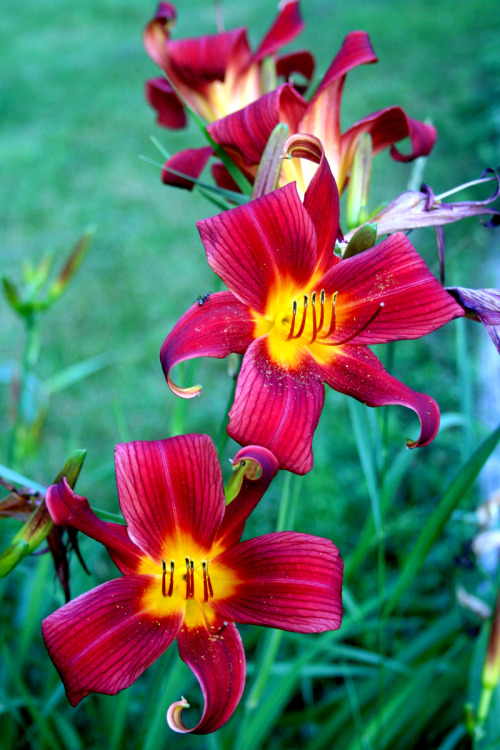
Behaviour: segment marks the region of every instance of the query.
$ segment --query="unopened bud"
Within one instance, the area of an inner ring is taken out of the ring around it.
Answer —
[[[278,123],[271,133],[261,158],[252,191],[252,199],[256,198],[273,191],[277,187],[282,165],[282,157],[285,141],[286,143],[288,132],[288,126],[283,123]]]
[[[47,298],[50,303],[56,300],[62,295],[70,281],[80,266],[87,252],[94,230],[90,228],[82,235],[69,255],[62,269],[50,287]]]
[[[373,222],[365,225],[355,232],[353,236],[350,240],[343,254],[343,259],[352,257],[374,246],[377,235],[377,224]]]
[[[355,152],[350,172],[347,193],[347,198],[346,217],[348,230],[358,226],[366,221],[368,217],[368,213],[367,209],[372,165],[372,142],[371,137],[367,132],[360,136]]]

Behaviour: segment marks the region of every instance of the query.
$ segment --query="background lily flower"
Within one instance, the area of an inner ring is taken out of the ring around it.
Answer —
[[[252,103],[213,123],[208,128],[213,139],[226,149],[235,162],[249,179],[253,179],[268,139],[275,126],[280,122],[288,125],[290,134],[301,133],[313,134],[320,139],[340,192],[345,188],[360,135],[367,132],[372,138],[373,156],[389,147],[392,158],[398,161],[408,161],[430,153],[438,134],[434,127],[407,116],[400,107],[394,106],[377,111],[356,122],[342,134],[340,116],[341,100],[346,74],[358,65],[378,62],[368,35],[362,31],[355,31],[348,34],[309,103],[287,82]],[[283,163],[280,186],[296,180],[300,194],[303,195],[314,173],[314,166],[296,159]],[[407,137],[411,139],[411,152],[404,155],[393,145]],[[163,182],[185,188],[173,174],[168,175],[164,169],[162,176]],[[190,164],[182,165],[177,154],[175,165],[169,161],[164,165],[185,173]],[[218,166],[216,178],[223,185],[221,170]]]
[[[371,249],[348,259],[341,259],[333,253],[338,232],[338,192],[324,155],[302,201],[292,183],[247,204],[197,223],[210,265],[231,291],[212,294],[204,306],[193,305],[178,322],[162,346],[160,357],[168,384],[176,394],[188,398],[198,395],[201,387],[180,388],[171,381],[170,372],[175,364],[197,356],[224,357],[231,352],[244,353],[233,405],[229,413],[228,434],[241,444],[258,443],[275,453],[282,467],[302,475],[312,467],[312,439],[324,401],[324,383],[370,406],[400,404],[415,410],[421,422],[419,439],[407,443],[411,447],[426,445],[434,439],[439,426],[439,408],[431,397],[415,392],[391,376],[367,345],[423,336],[465,313],[436,280],[406,236],[398,232]],[[302,150],[317,148],[317,159],[322,147],[316,139],[310,137]]]
[[[312,55],[304,51],[276,57],[278,50],[296,37],[304,27],[299,10],[299,0],[286,0],[273,24],[256,51],[252,53],[247,38],[247,30],[243,28],[195,38],[171,40],[170,33],[176,18],[175,5],[160,1],[155,15],[144,30],[144,42],[146,50],[155,63],[164,71],[185,102],[207,121],[212,122],[248,104],[276,86],[278,76],[290,77],[294,73],[299,73],[308,81],[312,75],[314,67]],[[146,97],[157,111],[159,124],[168,128],[183,128],[186,123],[184,106],[171,84],[162,76],[146,82]],[[262,63],[270,57],[269,65]]]
[[[193,730],[186,729],[181,718],[182,707],[189,705],[184,699],[171,705],[166,719],[175,731],[213,732],[228,720],[239,702],[245,684],[245,653],[234,622],[257,624],[305,633],[337,629],[341,622],[342,561],[333,542],[301,533],[277,532],[240,543],[245,522],[279,468],[275,457],[265,448],[251,446],[239,452],[233,461],[239,469],[249,462],[236,498],[226,507],[220,466],[213,443],[207,435],[187,435],[161,441],[124,443],[116,447],[115,460],[119,503],[128,526],[100,521],[92,512],[86,498],[76,495],[65,481],[48,489],[47,504],[55,523],[71,525],[104,544],[123,576],[101,585],[59,609],[43,621],[42,630],[49,653],[63,681],[72,706],[91,692],[114,694],[127,687],[178,638],[179,655],[193,671],[201,685],[205,703],[201,719]]]

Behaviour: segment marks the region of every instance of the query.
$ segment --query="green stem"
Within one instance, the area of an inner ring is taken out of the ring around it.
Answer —
[[[461,441],[461,456],[463,462],[472,454],[474,448],[473,421],[473,408],[472,375],[470,361],[467,350],[466,329],[466,321],[459,318],[456,322],[456,354],[458,371],[458,375],[460,386],[460,400],[461,412],[464,417],[463,441]]]
[[[241,358],[234,374],[232,385],[224,415],[220,425],[216,441],[216,447],[219,458],[221,461],[229,437],[227,432],[227,428],[229,421],[229,411],[233,403],[238,376],[241,368]]]
[[[268,684],[269,676],[275,660],[283,634],[282,630],[266,630],[260,641],[255,664],[255,678],[245,703],[245,714],[239,730],[236,747],[240,745],[239,739],[245,737],[245,731],[252,712],[258,706],[264,691]],[[276,531],[282,531],[286,528],[290,529],[293,523],[299,488],[298,481],[292,489],[293,474],[286,472],[284,478],[276,527]]]
[[[17,461],[19,434],[24,422],[24,416],[27,411],[27,387],[29,378],[33,371],[38,357],[38,316],[33,314],[25,318],[26,330],[21,372],[19,384],[19,393],[15,409],[15,418],[7,451],[7,463],[10,464]]]

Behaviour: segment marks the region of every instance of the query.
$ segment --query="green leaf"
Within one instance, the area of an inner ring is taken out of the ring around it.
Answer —
[[[397,604],[403,594],[416,576],[431,548],[441,535],[445,525],[467,491],[473,483],[500,439],[500,425],[483,442],[469,460],[463,467],[442,496],[409,555],[384,608],[384,615],[389,614]]]

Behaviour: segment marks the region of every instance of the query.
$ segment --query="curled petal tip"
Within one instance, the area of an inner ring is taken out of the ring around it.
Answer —
[[[276,471],[279,467],[279,463],[273,453],[268,449],[262,446],[253,445],[249,445],[239,450],[231,462],[235,468],[236,468],[241,461],[250,461],[259,466],[261,472],[263,468],[272,467],[276,467]],[[260,473],[256,475],[252,472],[247,471],[246,476],[250,479],[256,479],[260,478]]]
[[[168,709],[166,716],[167,723],[172,730],[181,733],[186,733],[190,731],[183,723],[181,717],[182,710],[191,706],[183,696],[181,700],[173,703]]]
[[[173,393],[179,396],[187,399],[195,397],[199,395],[202,389],[201,385],[196,385],[184,388],[177,386],[169,377],[167,380],[168,384]]]

